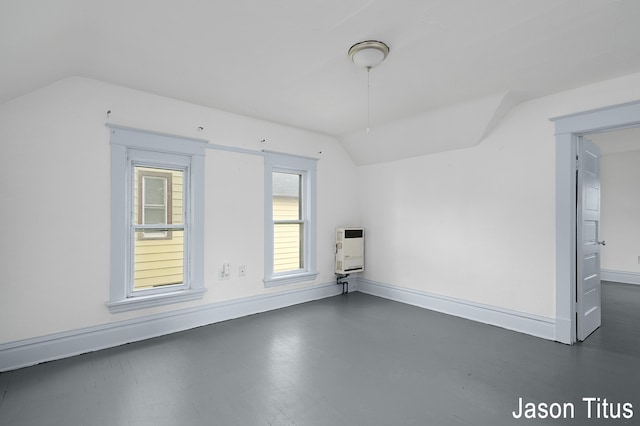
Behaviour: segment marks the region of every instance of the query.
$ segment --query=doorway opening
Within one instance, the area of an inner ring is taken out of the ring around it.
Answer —
[[[613,130],[640,126],[640,101],[633,102],[554,118],[556,138],[556,314],[555,339],[561,343],[573,344],[577,342],[576,291],[576,237],[576,183],[576,170],[577,140],[584,135],[603,133]]]

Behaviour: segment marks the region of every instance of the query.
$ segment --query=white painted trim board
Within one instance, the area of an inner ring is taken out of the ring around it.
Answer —
[[[555,323],[554,319],[482,304],[400,287],[359,278],[357,282],[357,291],[420,307],[447,314],[467,319],[550,340],[555,340]]]
[[[640,285],[640,273],[602,269],[601,272],[601,279],[605,281],[609,281],[621,283],[630,284]]]
[[[342,287],[332,282],[308,288],[249,297],[157,314],[76,330],[23,340],[0,344],[0,372],[7,371],[103,349],[165,335],[198,327],[320,299],[341,294]]]

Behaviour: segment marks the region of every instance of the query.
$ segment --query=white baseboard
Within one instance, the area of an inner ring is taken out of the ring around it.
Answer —
[[[343,288],[331,283],[314,287],[250,297],[163,313],[76,330],[12,342],[0,344],[0,372],[7,371],[133,342],[186,330],[201,326],[268,311],[340,294]],[[358,278],[350,279],[350,292],[357,291],[504,328],[551,340],[555,339],[555,321],[551,319],[456,299],[388,285]]]
[[[560,318],[556,317],[555,322],[556,333],[555,334],[555,341],[566,344],[570,345],[576,342],[575,331],[573,337],[571,332],[572,324],[575,328],[575,326],[569,318]]]
[[[232,319],[333,296],[341,293],[342,288],[333,283],[308,288],[250,297],[163,313],[45,336],[0,344],[0,372],[6,371],[116,346]]]
[[[500,327],[550,340],[556,340],[556,329],[554,319],[524,313],[496,307],[428,293],[415,290],[398,287],[359,278],[357,284],[357,291],[424,308]]]
[[[634,272],[619,271],[603,269],[601,271],[601,279],[605,281],[609,281],[629,284],[633,284],[640,285],[640,273]]]

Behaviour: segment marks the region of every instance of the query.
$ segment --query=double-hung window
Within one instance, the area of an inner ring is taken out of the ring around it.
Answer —
[[[113,312],[117,312],[201,298],[204,292],[203,277],[203,208],[204,152],[206,142],[114,126],[109,126],[111,135],[111,273],[109,309]]]
[[[265,285],[270,286],[312,280],[317,276],[315,253],[316,243],[315,239],[316,159],[300,157],[277,153],[265,152]]]

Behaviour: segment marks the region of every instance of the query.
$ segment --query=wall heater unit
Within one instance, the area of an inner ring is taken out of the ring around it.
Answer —
[[[364,271],[364,228],[336,228],[336,235],[335,274],[348,274]]]

